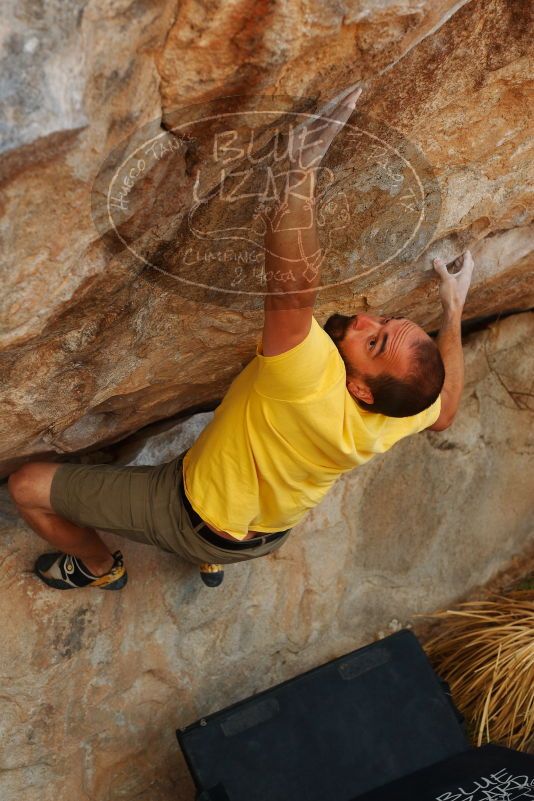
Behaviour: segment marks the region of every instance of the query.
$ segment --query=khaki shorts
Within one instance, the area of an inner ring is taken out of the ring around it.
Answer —
[[[50,495],[51,508],[60,516],[80,526],[111,532],[137,542],[149,544],[178,555],[195,564],[208,563],[233,563],[260,557],[277,550],[286,540],[291,530],[273,543],[259,543],[256,547],[233,551],[219,547],[203,540],[192,525],[179,492],[183,459],[187,451],[183,451],[179,456],[165,464],[153,466],[80,465],[69,463],[60,464],[53,477]]]

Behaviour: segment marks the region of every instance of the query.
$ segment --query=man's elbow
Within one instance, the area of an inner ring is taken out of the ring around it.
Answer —
[[[440,414],[438,420],[432,425],[427,429],[434,431],[443,431],[449,428],[452,424],[454,420],[455,416],[454,414]]]

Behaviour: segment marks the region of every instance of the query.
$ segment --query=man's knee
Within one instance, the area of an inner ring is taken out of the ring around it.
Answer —
[[[8,477],[8,489],[12,499],[17,506],[49,508],[50,487],[53,475],[59,465],[43,462],[30,462],[20,467]]]

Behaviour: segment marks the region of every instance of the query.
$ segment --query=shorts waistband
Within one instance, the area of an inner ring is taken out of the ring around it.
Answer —
[[[205,523],[195,531],[201,538],[215,546],[228,550],[239,550],[253,548],[265,544],[275,542],[287,533],[290,529],[263,535],[259,535],[249,540],[238,541],[240,540],[231,541],[211,530]],[[182,477],[179,484],[179,491],[191,524],[194,528],[203,522],[201,518],[192,507],[186,495]]]

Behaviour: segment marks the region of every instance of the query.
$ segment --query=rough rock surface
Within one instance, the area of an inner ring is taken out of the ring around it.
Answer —
[[[321,296],[316,310],[321,322],[331,310],[364,309],[408,314],[431,330],[438,325],[439,307],[435,283],[430,280],[431,258],[438,254],[451,258],[470,246],[479,265],[465,315],[471,318],[532,306],[532,209],[528,171],[532,158],[528,124],[529,50],[532,46],[531,4],[526,0],[364,0],[277,2],[140,2],[132,0],[73,0],[42,4],[26,0],[7,0],[2,35],[0,162],[4,291],[0,302],[1,402],[0,467],[4,475],[28,458],[74,452],[113,442],[153,421],[220,399],[233,377],[250,358],[262,323],[258,304],[192,295],[120,246],[110,252],[100,195],[91,192],[105,162],[111,174],[120,157],[111,153],[144,127],[162,135],[180,120],[182,109],[199,103],[218,112],[252,105],[243,95],[266,98],[289,97],[285,110],[307,97],[312,112],[320,100],[361,79],[365,87],[354,122],[366,130],[388,131],[419,152],[420,167],[429,182],[433,219],[401,258],[360,273],[358,280]],[[190,138],[168,135],[177,148],[171,159],[155,160],[131,217],[124,220],[123,230],[136,252],[169,266],[177,249],[198,244],[187,221],[197,168],[205,169],[207,191],[217,187],[221,177],[207,165],[212,125],[207,123]],[[326,265],[333,277],[357,262],[360,240],[385,247],[404,217],[394,185],[379,193],[381,166],[375,152],[371,174],[364,169],[373,152],[368,135],[361,149],[346,139],[330,160],[334,184],[347,198],[354,225],[337,236],[335,253]],[[223,217],[219,203],[209,201],[201,220],[216,232]],[[335,227],[335,205],[331,210],[322,237]],[[212,274],[202,261],[194,269],[197,278]],[[241,212],[249,221],[255,208],[244,204]]]
[[[534,313],[514,315],[468,338],[466,346],[467,382],[459,415],[450,430],[413,436],[339,480],[326,498],[293,533],[288,543],[271,557],[228,568],[224,585],[214,592],[202,586],[194,567],[145,545],[123,544],[131,581],[120,594],[90,591],[60,594],[40,584],[30,571],[33,560],[44,546],[17,516],[3,488],[0,493],[3,552],[0,590],[3,613],[3,640],[0,655],[0,796],[11,801],[52,801],[69,797],[82,801],[193,801],[193,789],[174,737],[175,728],[418,620],[415,616],[451,604],[477,585],[488,581],[503,565],[534,543],[534,452],[533,357]],[[147,464],[171,458],[207,419],[202,416],[138,444],[121,458]]]
[[[439,324],[439,303],[429,264],[436,254],[451,259],[470,246],[478,264],[465,319],[529,309],[533,302],[532,147],[527,112],[532,44],[531,4],[526,0],[301,0],[293,2],[137,0],[4,0],[5,19],[0,27],[0,199],[3,289],[0,306],[0,476],[32,457],[98,459],[93,450],[129,437],[102,458],[137,464],[162,462],[181,450],[209,419],[210,412],[131,437],[139,428],[189,409],[211,409],[252,354],[261,326],[260,299],[192,290],[172,279],[182,269],[189,248],[200,254],[187,275],[212,286],[220,267],[228,290],[231,274],[220,256],[214,266],[194,224],[211,233],[229,225],[229,208],[216,199],[221,177],[210,156],[220,114],[247,111],[237,129],[258,132],[253,158],[267,150],[273,129],[287,111],[312,112],[322,100],[361,79],[365,89],[348,135],[333,152],[322,179],[324,194],[321,240],[328,255],[322,271],[332,287],[320,295],[316,314],[321,323],[334,309],[403,313],[432,330]],[[446,605],[491,576],[533,541],[533,314],[527,311],[469,336],[466,348],[467,381],[461,412],[450,430],[413,437],[339,481],[323,503],[295,530],[288,545],[271,557],[227,570],[225,584],[213,594],[188,564],[139,544],[124,545],[131,581],[118,595],[91,591],[61,595],[41,585],[31,573],[32,561],[44,546],[17,515],[1,485],[3,647],[0,652],[0,796],[11,801],[131,801],[190,801],[194,793],[175,740],[174,728],[414,621],[416,615]],[[105,208],[106,189],[123,156],[152,133],[166,145],[135,187],[115,237]],[[392,145],[415,166],[423,187],[425,220],[398,259],[367,261],[367,254],[388,253],[414,211],[396,183]],[[238,205],[237,220],[255,221],[255,198]],[[207,202],[190,218],[200,171]],[[197,115],[203,119],[184,133],[179,124]],[[388,143],[386,164],[373,136]],[[268,118],[254,116],[258,108],[271,110]],[[338,226],[345,212],[353,225]]]

